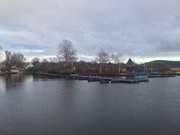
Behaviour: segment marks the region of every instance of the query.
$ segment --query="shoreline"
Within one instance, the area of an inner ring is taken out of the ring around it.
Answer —
[[[69,80],[82,80],[90,82],[98,82],[102,84],[113,83],[129,83],[133,84],[145,82],[149,82],[149,79],[154,78],[164,78],[175,77],[179,75],[173,74],[164,74],[152,75],[148,75],[147,78],[140,79],[128,78],[122,78],[124,77],[128,77],[131,75],[125,76],[96,76],[88,75],[90,76],[82,75],[77,75],[79,74],[72,75],[56,74],[44,73],[40,73],[40,72],[38,73],[34,73],[31,75],[35,76],[39,76],[53,78],[59,78]]]

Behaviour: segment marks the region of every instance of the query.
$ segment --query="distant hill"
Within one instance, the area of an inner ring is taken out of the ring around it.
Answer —
[[[161,60],[155,60],[157,61],[153,61],[146,63],[146,64],[150,66],[151,65],[165,65],[172,68],[180,68],[180,61],[175,61]]]

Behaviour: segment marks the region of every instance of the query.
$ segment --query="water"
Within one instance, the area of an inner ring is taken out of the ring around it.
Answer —
[[[12,77],[6,78],[0,77],[0,135],[180,135],[180,77],[172,78],[151,79],[149,83],[133,84],[109,84],[89,83],[85,81],[68,81],[56,79],[42,79],[34,78],[31,76],[17,77]]]

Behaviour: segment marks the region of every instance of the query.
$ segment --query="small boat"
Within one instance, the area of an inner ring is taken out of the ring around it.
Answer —
[[[102,84],[107,84],[111,82],[108,80],[100,80],[101,85]]]
[[[112,83],[133,83],[134,84],[139,82],[134,79],[115,79],[110,82]]]
[[[89,77],[88,80],[88,82],[96,82],[100,81],[101,78],[99,77]]]
[[[102,78],[98,81],[102,84],[106,84],[111,82],[113,80],[109,78]]]
[[[147,73],[143,72],[138,72],[140,73],[136,73],[133,75],[133,79],[137,81],[138,82],[148,82],[149,80],[149,75]]]

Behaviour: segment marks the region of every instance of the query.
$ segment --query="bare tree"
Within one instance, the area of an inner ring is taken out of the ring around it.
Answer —
[[[120,53],[116,53],[118,54],[112,54],[111,57],[111,61],[116,64],[118,64],[118,71],[120,74],[121,70],[121,64],[123,60],[123,55]]]
[[[59,44],[58,53],[58,59],[61,61],[63,61],[67,63],[72,63],[76,61],[77,60],[75,48],[74,50],[73,45],[71,41],[69,40],[64,40]]]
[[[15,66],[19,68],[23,68],[25,59],[24,55],[20,53],[12,53],[8,51],[5,51],[5,55],[6,57],[5,61],[6,69],[9,73],[10,71],[12,66]]]
[[[49,62],[45,57],[42,61],[42,63],[49,63]]]
[[[13,66],[15,66],[19,68],[23,68],[25,60],[25,58],[23,54],[19,53],[13,53],[11,58],[11,62]]]
[[[50,59],[49,57],[49,62],[52,63],[57,63],[58,61],[57,57],[51,57]]]
[[[98,52],[97,58],[97,62],[103,64],[104,63],[108,63],[109,61],[109,54],[102,49]]]
[[[110,59],[109,58],[109,54],[102,49],[98,52],[97,57],[96,59],[99,64],[99,73],[101,74],[103,71],[103,64],[104,64],[108,63]]]
[[[5,51],[5,55],[6,59],[5,57],[5,63],[4,61],[6,68],[6,69],[9,73],[10,72],[12,64],[11,66],[11,59],[12,55],[11,52],[7,51]]]
[[[116,64],[121,63],[123,60],[123,55],[120,53],[116,53],[118,54],[112,54],[111,57],[111,61]]]
[[[32,59],[31,63],[35,66],[40,63],[40,59],[36,57]]]

